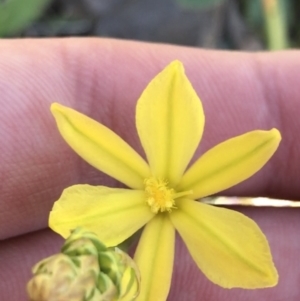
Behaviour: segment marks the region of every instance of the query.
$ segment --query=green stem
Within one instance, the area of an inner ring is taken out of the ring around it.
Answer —
[[[264,14],[266,30],[267,37],[268,43],[268,48],[271,50],[275,50],[284,49],[288,47],[288,43],[287,30],[286,21],[284,17],[284,13],[282,7],[281,9],[280,0],[262,0]]]

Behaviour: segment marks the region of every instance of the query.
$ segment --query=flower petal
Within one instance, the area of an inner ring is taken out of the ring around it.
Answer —
[[[262,168],[275,152],[282,137],[277,129],[273,129],[269,131],[262,131],[258,130],[247,133],[228,140],[216,146],[208,151],[193,164],[189,170],[184,174],[180,183],[176,189],[178,191],[189,190],[193,190],[192,198],[199,198],[213,194],[235,185],[245,180]]]
[[[186,199],[178,201],[178,210],[174,210],[170,215],[171,220],[186,244],[188,249],[196,263],[205,275],[213,282],[225,288],[239,287],[252,289],[257,288],[270,287],[276,285],[278,281],[278,275],[273,263],[268,243],[264,235],[255,222],[242,214],[228,209],[216,207]]]
[[[144,149],[153,175],[162,179],[166,179],[170,182],[170,186],[177,184],[198,145],[202,135],[204,124],[204,115],[201,102],[184,72],[183,66],[179,61],[175,61],[168,66],[150,82],[138,101],[136,112],[136,122],[139,136]]]
[[[113,246],[117,245],[129,237],[148,222],[154,216],[145,201],[145,195],[144,191],[135,191],[124,189],[115,189],[102,186],[78,185],[74,185],[64,190],[61,197],[54,205],[49,217],[49,224],[50,228],[66,238],[70,234],[70,230],[74,229],[79,226],[81,226],[97,234],[102,242],[107,246]]]
[[[111,130],[92,119],[70,108],[55,103],[51,105],[51,110],[56,120],[59,131],[65,140],[75,152],[90,164],[96,168],[111,176],[132,188],[141,189],[144,187],[143,180],[151,174],[147,164],[130,146]]]
[[[141,291],[136,301],[155,301],[159,300],[163,301],[167,299],[171,283],[173,267],[175,243],[175,230],[167,215],[163,214],[159,214],[148,223],[143,231],[134,258],[138,266],[141,273]]]

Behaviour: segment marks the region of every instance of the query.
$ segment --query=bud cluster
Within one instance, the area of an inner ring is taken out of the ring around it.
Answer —
[[[77,228],[64,243],[60,253],[47,258],[41,261],[34,266],[32,270],[34,275],[27,285],[28,294],[31,301],[130,301],[135,300],[139,292],[140,280],[139,272],[133,260],[125,253],[117,248],[108,248],[100,242],[96,234],[85,230],[81,228]]]

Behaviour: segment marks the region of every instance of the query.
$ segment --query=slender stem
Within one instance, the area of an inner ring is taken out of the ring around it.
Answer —
[[[271,50],[277,50],[287,48],[288,46],[287,28],[283,10],[280,6],[280,0],[262,0],[264,14],[266,30],[267,37],[268,43],[268,48]]]

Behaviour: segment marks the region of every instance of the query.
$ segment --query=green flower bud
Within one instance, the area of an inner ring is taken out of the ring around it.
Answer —
[[[81,228],[77,228],[64,243],[60,253],[47,258],[41,261],[34,266],[32,270],[34,275],[27,285],[28,294],[31,301],[130,301],[135,300],[139,292],[140,280],[139,272],[133,260],[124,252],[117,248],[108,248],[99,241],[96,235]]]

